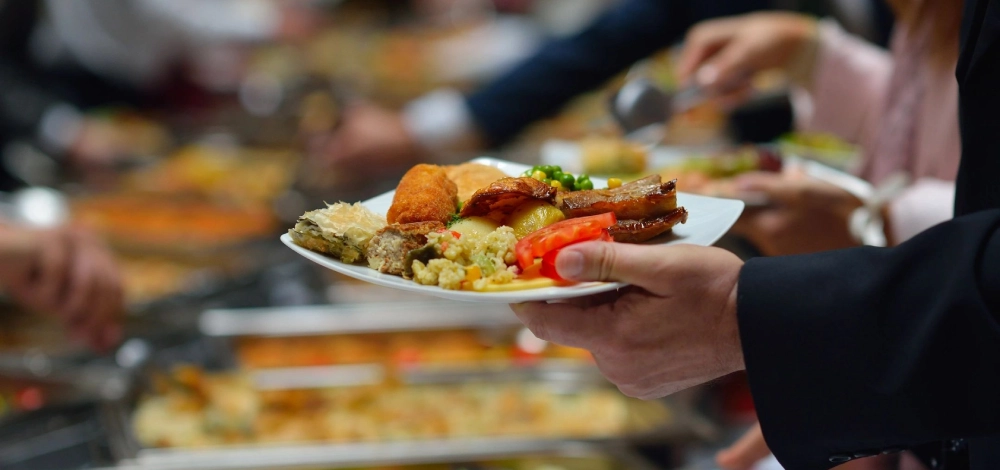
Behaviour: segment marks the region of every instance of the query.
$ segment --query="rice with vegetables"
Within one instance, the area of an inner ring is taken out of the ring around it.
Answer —
[[[462,235],[449,231],[428,234],[428,245],[434,247],[441,256],[425,263],[415,259],[412,266],[415,282],[425,285],[436,285],[444,289],[457,290],[465,289],[480,290],[491,284],[509,284],[516,276],[517,270],[514,249],[517,241],[512,228],[504,226],[484,235],[475,233]]]

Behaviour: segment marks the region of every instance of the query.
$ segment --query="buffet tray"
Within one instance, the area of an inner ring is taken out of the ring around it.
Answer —
[[[213,337],[264,336],[307,336],[333,334],[422,331],[456,328],[485,328],[514,327],[520,324],[507,305],[471,305],[463,302],[428,300],[416,302],[365,303],[293,307],[207,310],[200,316],[199,327],[203,334]]]
[[[146,470],[237,470],[309,468],[316,469],[329,469],[428,464],[458,464],[484,460],[526,457],[558,457],[581,460],[603,458],[614,462],[614,468],[641,470],[654,470],[656,467],[623,447],[571,441],[524,439],[479,439],[355,445],[322,445],[240,448],[205,451],[176,451],[144,450],[134,459],[122,461],[118,468],[140,468]]]

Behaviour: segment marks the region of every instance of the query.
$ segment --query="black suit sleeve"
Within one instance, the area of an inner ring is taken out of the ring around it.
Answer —
[[[747,371],[764,434],[772,451],[785,468],[807,470],[830,468],[838,461],[951,438],[975,437],[1000,432],[1000,341],[1000,209],[964,217],[941,225],[894,249],[862,248],[795,257],[754,259],[747,263],[740,277],[738,314]]]
[[[621,5],[607,12],[577,35],[553,41],[542,47],[535,55],[469,97],[468,104],[474,119],[491,145],[503,144],[534,121],[554,114],[573,97],[597,87],[632,64],[681,39],[691,25],[702,19],[736,14],[767,8],[768,0],[729,1],[725,0],[625,0]]]

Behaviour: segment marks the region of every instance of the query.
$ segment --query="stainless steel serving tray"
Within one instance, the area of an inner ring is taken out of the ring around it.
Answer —
[[[353,468],[388,465],[446,464],[521,457],[554,457],[585,458],[611,457],[616,464],[615,468],[641,470],[654,470],[652,465],[620,446],[578,441],[523,439],[477,439],[471,440],[426,441],[399,443],[344,445],[313,445],[219,449],[203,451],[143,450],[133,459],[122,461],[121,467],[149,470],[238,470],[307,468],[320,469]]]
[[[658,426],[648,426],[650,417],[641,412],[629,414],[629,429],[644,429],[641,433],[609,438],[574,440],[554,438],[485,438],[341,444],[239,445],[201,449],[181,448],[145,448],[135,438],[131,428],[131,420],[141,389],[128,399],[122,400],[109,416],[118,437],[112,447],[125,467],[161,470],[312,468],[320,469],[383,465],[460,462],[528,454],[565,452],[569,449],[602,449],[621,446],[628,442],[671,442],[712,437],[715,428],[689,406],[671,399],[666,402],[670,419]],[[200,328],[205,337],[193,343],[162,351],[153,357],[150,366],[161,369],[177,363],[197,364],[210,369],[226,369],[235,365],[234,339],[244,336],[296,336],[466,329],[504,329],[521,327],[516,318],[505,306],[488,306],[438,301],[362,304],[250,309],[208,310],[200,318]],[[459,369],[416,368],[401,372],[400,382],[410,384],[483,382],[488,381],[541,383],[560,393],[572,393],[582,389],[611,386],[592,365],[570,360],[545,360],[528,367],[510,367]],[[375,364],[265,369],[254,371],[257,388],[304,388],[359,385],[378,381],[383,371]],[[626,465],[619,468],[646,468],[641,466]]]
[[[306,336],[336,334],[424,331],[447,329],[514,327],[521,324],[506,305],[474,304],[459,302],[431,300],[412,302],[362,303],[291,307],[240,309],[217,309],[204,311],[199,320],[200,331],[207,336],[216,337],[264,336]]]

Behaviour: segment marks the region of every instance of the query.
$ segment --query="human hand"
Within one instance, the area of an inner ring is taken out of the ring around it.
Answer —
[[[731,106],[745,99],[749,93],[750,80],[754,74],[765,70],[779,68],[789,70],[812,70],[814,59],[810,53],[817,40],[817,21],[810,17],[793,13],[766,12],[706,21],[697,25],[690,30],[685,40],[677,72],[681,82],[694,82],[713,94],[720,105]]]
[[[724,470],[747,470],[751,468],[758,462],[771,454],[764,437],[759,422],[752,427],[742,436],[737,441],[727,448],[720,451],[716,454],[716,464]]]
[[[18,303],[29,309],[55,315],[67,325],[73,337],[85,341],[95,349],[106,350],[118,342],[121,334],[120,322],[123,311],[123,294],[118,269],[111,256],[92,235],[81,230],[68,228],[45,230],[0,227],[0,285]]]
[[[602,242],[589,242],[565,247],[556,259],[557,272],[564,278],[577,281],[620,281],[632,285],[614,292],[571,300],[567,303],[525,303],[511,306],[519,319],[539,338],[567,346],[580,347],[591,351],[601,372],[626,395],[647,399],[661,397],[714,379],[744,368],[736,314],[737,283],[742,263],[736,256],[722,249],[691,246],[649,246]]]
[[[850,247],[859,245],[849,231],[849,219],[853,211],[863,204],[860,200],[846,191],[834,185],[797,174],[751,173],[736,178],[734,183],[739,190],[763,193],[772,202],[773,207],[747,210],[733,227],[732,233],[745,237],[767,256],[801,254]]]
[[[406,127],[401,116],[397,113],[369,104],[357,104],[349,107],[344,111],[341,126],[331,135],[320,141],[319,148],[315,152],[325,166],[351,174],[370,174],[397,169],[405,165],[418,162],[423,155],[422,149]]]

